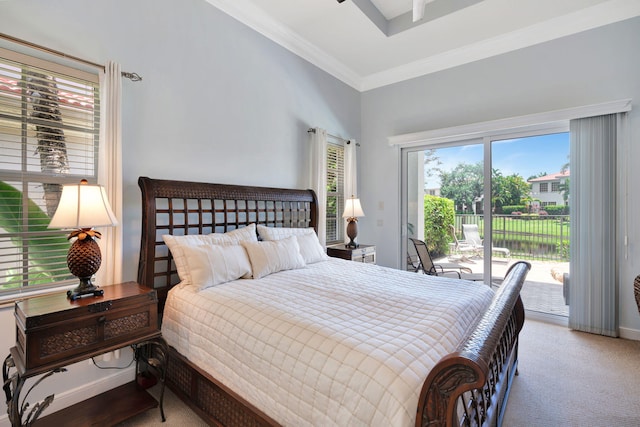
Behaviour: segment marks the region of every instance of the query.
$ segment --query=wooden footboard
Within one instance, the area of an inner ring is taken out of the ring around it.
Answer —
[[[490,307],[481,320],[472,334],[458,346],[457,351],[441,359],[428,376],[421,391],[417,413],[416,426],[497,426],[501,425],[510,386],[517,369],[518,355],[518,335],[524,322],[524,308],[519,294],[531,265],[522,261],[514,264],[509,270]]]

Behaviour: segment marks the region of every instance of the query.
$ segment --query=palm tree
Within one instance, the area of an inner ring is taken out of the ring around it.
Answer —
[[[559,191],[561,192],[562,196],[565,206],[568,205],[568,202],[570,194],[570,178],[566,178],[559,186]]]
[[[27,84],[26,93],[32,105],[31,117],[36,129],[36,136],[38,143],[36,152],[40,157],[41,171],[47,174],[69,174],[69,168],[65,136],[62,127],[62,115],[59,105],[58,86],[53,76],[31,71],[27,71]],[[62,186],[59,184],[43,183],[44,196],[47,213],[51,218],[54,214],[58,204]]]

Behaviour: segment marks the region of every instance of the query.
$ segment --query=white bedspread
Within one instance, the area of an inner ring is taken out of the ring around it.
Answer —
[[[301,269],[280,272],[257,280],[243,279],[196,292],[192,286],[177,286],[170,291],[164,313],[162,332],[167,342],[194,363],[227,385],[281,424],[291,426],[414,426],[420,389],[429,371],[441,357],[453,351],[463,336],[475,325],[490,303],[493,292],[484,284],[429,276],[333,258]]]

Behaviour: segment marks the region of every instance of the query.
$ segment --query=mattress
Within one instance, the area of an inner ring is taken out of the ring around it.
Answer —
[[[257,280],[241,279],[198,291],[191,285],[177,285],[169,293],[164,312],[162,332],[167,342],[188,359],[246,399],[283,426],[414,426],[420,389],[431,368],[445,355],[452,352],[478,321],[491,302],[494,292],[481,283],[430,276],[332,258],[298,269],[278,272]]]

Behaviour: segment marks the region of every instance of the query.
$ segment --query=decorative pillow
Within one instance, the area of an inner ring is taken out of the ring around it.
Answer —
[[[163,235],[162,238],[169,249],[173,257],[178,275],[181,281],[191,283],[191,279],[189,271],[183,251],[184,247],[216,244],[221,245],[237,245],[244,241],[257,241],[256,229],[256,225],[252,223],[245,227],[224,233],[214,233],[206,235],[187,235],[183,236]]]
[[[189,274],[191,278],[190,285],[197,287],[200,290],[244,277],[251,277],[251,265],[245,249],[240,245],[203,245],[199,246],[185,246],[182,248],[188,268]]]
[[[245,227],[223,233],[213,233],[209,235],[212,240],[214,244],[239,244],[243,241],[257,241],[256,224],[252,223]]]
[[[300,228],[268,227],[261,225],[257,225],[258,234],[265,241],[273,241],[282,239],[293,235],[297,238],[301,254],[306,264],[310,264],[325,260],[329,258],[319,241],[313,228]]]
[[[269,227],[259,224],[257,226],[257,231],[260,236],[264,240],[280,240],[287,237],[294,235],[311,234],[315,234],[315,230],[312,228],[298,228],[276,227]]]
[[[279,271],[305,267],[305,262],[300,253],[300,249],[295,235],[284,239],[273,241],[250,242],[246,241],[242,242],[250,261],[254,280],[258,279]]]

